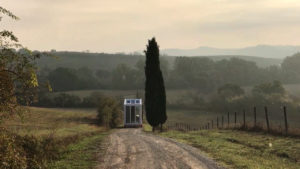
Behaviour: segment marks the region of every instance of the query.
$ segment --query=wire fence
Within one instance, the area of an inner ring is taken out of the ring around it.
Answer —
[[[270,119],[270,114],[268,110],[268,107],[264,107],[264,114],[258,120],[257,108],[255,107],[253,108],[253,112],[246,112],[244,109],[242,113],[232,112],[228,112],[225,114],[221,114],[211,119],[196,126],[191,126],[190,124],[178,122],[168,122],[166,126],[168,130],[189,131],[207,130],[214,129],[235,129],[251,131],[263,131],[267,133],[291,136],[291,135],[300,136],[300,129],[296,128],[289,127],[287,108],[284,105],[282,112],[282,119],[271,121],[274,119]]]

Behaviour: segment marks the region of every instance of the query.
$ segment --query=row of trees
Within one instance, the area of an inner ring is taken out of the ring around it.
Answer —
[[[299,113],[299,99],[291,96],[287,93],[280,81],[273,81],[259,84],[254,86],[250,88],[249,87],[243,88],[236,84],[226,84],[220,87],[210,94],[206,94],[204,98],[200,93],[188,93],[189,101],[186,96],[182,96],[187,102],[171,103],[168,105],[169,107],[186,108],[216,112],[220,113],[231,112],[243,112],[244,110],[248,112],[253,112],[253,106],[262,108],[268,106],[269,110],[274,115],[281,115],[279,111],[280,111],[282,106],[286,106],[289,107],[289,112],[295,113]]]
[[[99,106],[99,104],[104,97],[104,95],[98,92],[94,92],[87,96],[82,98],[76,95],[65,93],[52,94],[40,93],[38,98],[37,101],[31,104],[32,106],[43,107],[63,107],[61,108],[68,107],[74,108],[79,107],[83,107],[87,108],[90,107],[94,107],[94,108]]]
[[[258,67],[255,62],[248,61],[236,58],[232,58],[228,60],[224,60],[214,61],[208,58],[194,57],[177,57],[174,62],[174,65],[170,65],[164,58],[160,59],[160,66],[165,82],[167,89],[182,89],[180,88],[196,89],[203,93],[209,93],[221,86],[228,83],[236,84],[242,86],[254,85],[275,80],[279,80],[283,83],[300,83],[300,69],[294,64],[300,62],[300,53],[288,57],[283,61],[282,66],[275,65],[265,68]],[[39,79],[48,80],[55,91],[65,91],[74,90],[107,88],[112,89],[140,89],[144,87],[145,83],[145,73],[144,75],[145,60],[143,58],[137,62],[135,66],[131,67],[125,64],[120,64],[111,70],[98,69],[96,72],[86,67],[76,69],[68,68],[57,68],[53,70],[42,70],[39,74]]]

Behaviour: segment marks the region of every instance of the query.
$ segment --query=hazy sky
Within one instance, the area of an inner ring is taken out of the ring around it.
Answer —
[[[0,26],[1,29],[5,28],[14,31],[19,38],[22,44],[32,49],[45,50],[55,49],[58,50],[75,50],[77,51],[88,50],[95,52],[126,52],[140,50],[144,49],[148,39],[155,35],[161,48],[193,48],[201,46],[206,46],[224,48],[236,48],[261,44],[280,45],[300,45],[300,0],[1,0],[0,5],[10,10],[22,19],[18,21],[13,21],[7,18],[3,19]]]

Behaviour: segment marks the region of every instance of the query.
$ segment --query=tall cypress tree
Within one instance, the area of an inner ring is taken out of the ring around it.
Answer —
[[[145,90],[145,101],[146,117],[148,122],[152,127],[154,132],[154,128],[160,125],[162,131],[162,124],[167,120],[166,109],[166,97],[163,77],[160,69],[159,54],[159,48],[155,39],[156,38],[152,38],[152,39],[148,41],[147,49],[145,52],[146,56],[145,77],[146,75]]]

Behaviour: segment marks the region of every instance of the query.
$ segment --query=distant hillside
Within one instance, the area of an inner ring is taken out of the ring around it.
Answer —
[[[245,60],[254,62],[260,67],[267,67],[273,65],[280,65],[282,63],[283,59],[269,58],[257,57],[253,56],[249,56],[233,55],[221,55],[217,56],[198,56],[201,57],[207,57],[212,59],[216,61],[218,60],[234,58],[237,58]]]
[[[47,67],[51,69],[53,69],[59,67],[78,68],[83,67],[87,67],[93,70],[103,69],[108,70],[110,70],[117,66],[117,65],[122,63],[131,66],[135,66],[136,62],[140,59],[144,59],[144,56],[138,55],[113,54],[99,53],[94,53],[74,52],[53,52],[52,54],[58,57],[57,59],[52,57],[42,57],[42,58],[38,60],[38,66],[41,67]]]
[[[237,55],[254,56],[268,58],[277,58],[282,59],[286,57],[286,56],[290,56],[298,52],[300,52],[300,46],[279,46],[263,45],[260,45],[256,46],[248,47],[244,48],[228,49],[223,49],[207,47],[201,47],[193,49],[163,49],[160,53],[165,54],[172,56],[202,56],[221,55]]]
[[[122,63],[127,65],[131,67],[134,67],[137,61],[146,57],[142,55],[135,55],[117,54],[95,53],[73,52],[54,52],[53,54],[59,58],[47,57],[42,57],[38,61],[38,66],[41,68],[48,67],[46,68],[54,69],[58,67],[63,67],[74,68],[87,67],[93,70],[103,69],[107,70],[111,70],[117,66],[117,65]],[[219,55],[217,56],[198,56],[201,57],[207,57],[216,60],[229,59],[233,57],[255,62],[260,67],[266,67],[272,65],[278,65],[282,63],[282,59],[265,58],[248,56],[232,55]],[[167,60],[170,66],[172,66],[176,57],[167,56],[162,57]]]

